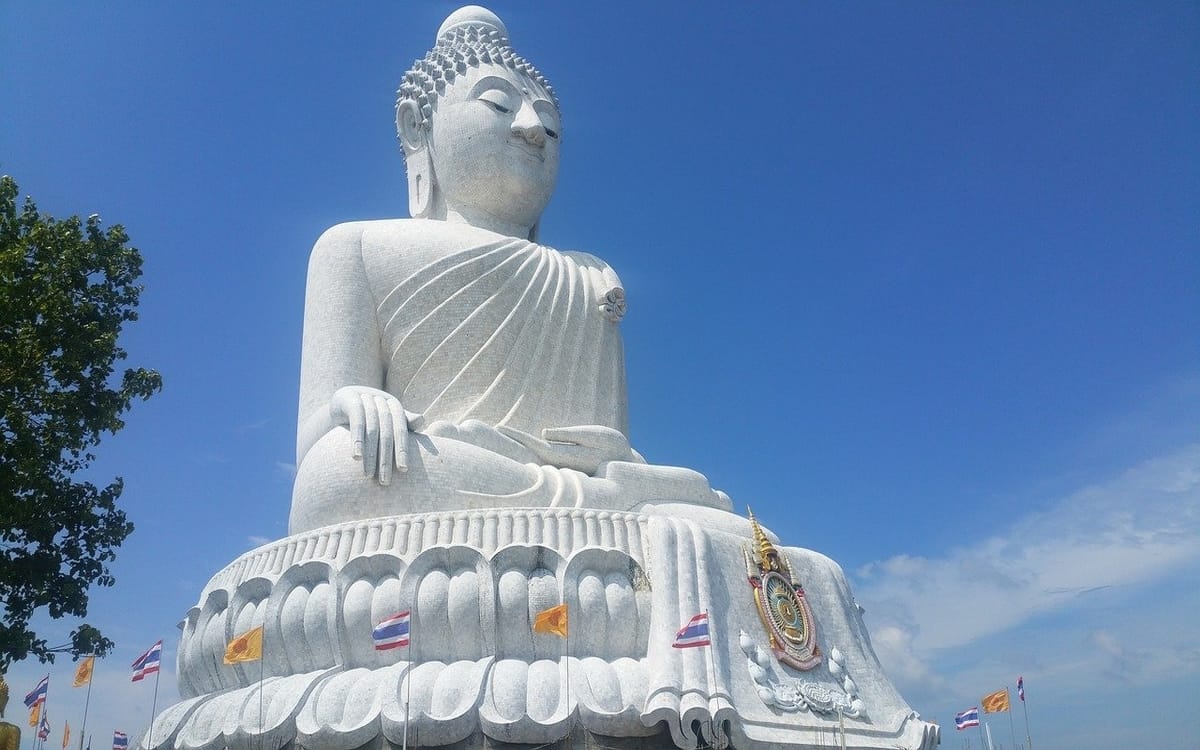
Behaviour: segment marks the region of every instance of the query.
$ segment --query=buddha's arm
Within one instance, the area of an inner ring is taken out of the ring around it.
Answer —
[[[501,434],[522,445],[533,453],[541,463],[562,468],[568,468],[592,475],[604,464],[611,461],[645,462],[630,446],[627,437],[620,431],[600,425],[581,425],[569,427],[543,429],[539,437],[503,425],[496,428]]]
[[[338,425],[348,426],[354,439],[354,457],[363,459],[365,473],[378,475],[381,482],[387,483],[393,465],[403,470],[408,419],[398,400],[383,390],[385,369],[380,350],[380,336],[375,305],[364,271],[361,250],[363,224],[352,223],[335,226],[323,234],[314,247],[310,258],[306,293],[297,438],[297,461],[298,465],[315,443]]]

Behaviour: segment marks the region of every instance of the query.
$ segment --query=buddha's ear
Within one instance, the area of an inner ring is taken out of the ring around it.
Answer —
[[[409,199],[409,213],[414,218],[428,218],[432,212],[435,184],[432,161],[429,150],[426,130],[421,126],[422,119],[418,103],[412,100],[404,100],[397,105],[396,118],[397,129],[405,154]]]
[[[407,156],[409,152],[421,150],[426,147],[426,132],[421,125],[422,117],[417,101],[406,99],[398,104],[396,110],[396,121],[397,131]]]

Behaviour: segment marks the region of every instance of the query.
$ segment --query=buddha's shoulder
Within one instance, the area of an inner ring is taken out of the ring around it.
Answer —
[[[390,253],[411,251],[430,252],[449,252],[467,247],[499,242],[510,242],[512,238],[507,238],[490,231],[459,223],[425,219],[386,219],[348,222],[336,225],[325,231],[316,243],[315,250],[360,252],[372,249],[383,249]]]
[[[456,252],[467,248],[511,243],[515,239],[467,224],[416,218],[382,218],[382,220],[354,221],[339,224],[324,231],[312,252],[333,253],[361,253],[384,252],[389,254],[414,252],[439,254]],[[565,251],[541,244],[545,250],[564,254],[582,265],[607,266],[602,260],[590,253],[575,250]]]
[[[396,250],[424,247],[430,244],[442,244],[454,242],[456,235],[463,240],[463,229],[471,231],[470,227],[451,225],[446,222],[421,219],[381,219],[344,222],[327,229],[317,241],[313,251],[330,252],[361,252],[366,245],[384,245]]]
[[[325,231],[315,245],[313,252],[314,257],[362,257],[370,264],[374,260],[407,257],[413,260],[430,260],[475,248],[512,243],[514,239],[490,231],[463,224],[437,220],[419,219],[385,219],[348,222],[336,225]],[[542,245],[543,250],[572,258],[578,265],[600,269],[608,269],[608,265],[594,255],[577,250],[561,251]]]

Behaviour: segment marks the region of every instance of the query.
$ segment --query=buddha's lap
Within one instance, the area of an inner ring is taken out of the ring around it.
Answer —
[[[712,491],[702,474],[684,468],[619,461],[604,463],[594,477],[569,469],[520,462],[472,444],[451,438],[412,432],[407,434],[407,472],[394,471],[387,486],[365,470],[363,461],[353,458],[350,432],[343,427],[329,431],[310,449],[297,469],[289,526],[292,534],[342,522],[412,513],[464,509],[528,507],[580,507],[625,511],[659,503],[677,503],[729,510],[729,499],[722,493]]]

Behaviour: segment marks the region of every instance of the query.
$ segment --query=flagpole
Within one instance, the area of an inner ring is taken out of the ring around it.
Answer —
[[[265,630],[264,628],[262,640],[262,647],[260,655],[260,679],[258,693],[259,691],[259,740],[260,750],[262,749],[265,738],[265,734],[263,724],[263,686],[265,675],[265,662],[266,658],[265,637]]]
[[[1009,699],[1009,704],[1010,730],[1010,734],[1012,741],[1013,750],[1016,750],[1015,731],[1015,723],[1013,719],[1013,713],[1011,709],[1011,696],[1009,693],[1008,687],[1006,685],[1005,690],[1006,695]]]
[[[86,723],[90,701],[90,695],[94,673],[94,654],[89,657],[93,659],[88,676],[88,688],[85,700],[85,708],[82,723],[80,729],[79,746],[79,750],[83,750],[84,746],[83,742],[86,731]]]
[[[407,750],[408,744],[410,713],[411,688],[413,676],[414,661],[412,651],[412,644],[414,635],[413,630],[414,619],[410,608],[409,621],[408,643],[406,647],[408,659],[408,668],[406,678],[405,713],[405,718],[403,742],[403,750]]]
[[[48,710],[48,681],[46,691],[43,699],[43,703],[41,711],[42,712],[42,716],[47,718],[47,726],[49,727],[48,722],[48,717],[45,716]],[[42,741],[42,747],[44,748],[46,740],[43,740]],[[49,730],[46,739],[48,739],[49,734]],[[40,722],[39,724],[39,730],[40,728]]]
[[[566,709],[569,718],[572,714],[570,699],[571,686],[570,673],[570,632],[571,630],[568,619],[567,634],[565,640],[565,648],[566,652],[565,663],[566,687]],[[567,739],[569,739],[573,730],[573,724],[568,721],[568,730]]]
[[[46,693],[43,699],[43,703],[41,711],[43,717],[47,718],[47,738],[41,741],[42,748],[45,748],[45,743],[49,736],[49,728],[47,712],[48,710],[48,682],[47,685]],[[40,722],[39,724],[39,731],[40,729]]]
[[[1027,737],[1026,736],[1027,742],[1028,750],[1032,750],[1032,742],[1029,729],[1027,705],[1022,693],[1022,695],[1020,699],[1022,704],[1026,729]]]
[[[980,721],[977,725],[979,732],[981,736],[981,750],[991,750],[986,741],[986,739],[984,736],[984,731],[983,726],[984,722]]]
[[[713,649],[712,643],[713,631],[711,621],[709,617],[709,611],[704,609],[705,621],[708,627],[709,637],[710,642],[706,649],[706,664],[709,668],[710,684],[710,704],[713,699],[717,690],[714,660],[711,653]],[[710,706],[710,729],[714,745],[719,750],[721,747],[721,742],[718,738],[716,725],[715,721],[716,717]],[[719,698],[717,698],[718,707],[719,709]]]
[[[147,747],[152,750],[154,746],[152,742],[153,736],[153,732],[156,710],[156,705],[157,693],[159,685],[160,670],[156,669],[155,673],[156,677],[152,703],[152,707],[150,724],[148,732]],[[161,651],[159,658],[161,662]]]

